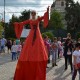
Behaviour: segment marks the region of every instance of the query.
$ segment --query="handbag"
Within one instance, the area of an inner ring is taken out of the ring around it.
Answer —
[[[67,55],[71,55],[71,51],[68,49]]]

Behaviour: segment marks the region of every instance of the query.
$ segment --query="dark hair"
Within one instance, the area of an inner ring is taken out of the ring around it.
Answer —
[[[76,43],[75,48],[76,48],[80,47],[80,43]]]
[[[45,34],[43,38],[45,39],[49,36],[46,35]]]
[[[32,11],[31,14],[35,14],[36,16],[36,11]]]

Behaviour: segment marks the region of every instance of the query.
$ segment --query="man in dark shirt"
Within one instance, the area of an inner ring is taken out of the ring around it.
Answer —
[[[67,61],[69,61],[71,68],[71,72],[72,70],[72,55],[73,45],[71,39],[68,38],[65,43],[64,46],[64,52],[65,64],[65,70],[67,70]]]

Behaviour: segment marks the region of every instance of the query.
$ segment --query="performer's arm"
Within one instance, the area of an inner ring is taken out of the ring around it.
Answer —
[[[47,9],[47,12],[45,12],[44,16],[38,18],[39,21],[44,20],[44,27],[47,27],[48,26],[49,18],[49,6]]]
[[[38,17],[39,22],[40,21],[44,19],[44,16],[40,17]]]
[[[44,27],[46,28],[48,26],[49,20],[49,8],[48,6],[47,11],[44,15]]]
[[[16,36],[18,38],[20,38],[23,28],[25,24],[29,24],[29,20],[25,20],[27,21],[19,22],[21,23],[15,22],[14,24]]]

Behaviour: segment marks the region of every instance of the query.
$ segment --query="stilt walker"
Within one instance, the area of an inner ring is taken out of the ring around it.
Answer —
[[[44,15],[43,17],[38,17],[38,19],[36,19],[36,12],[34,11],[31,12],[32,19],[21,22],[20,23],[16,22],[14,24],[16,34],[17,38],[20,38],[21,33],[23,28],[25,24],[30,24],[31,31],[30,32],[26,40],[25,39],[25,43],[21,52],[17,65],[14,77],[14,80],[46,80],[46,69],[48,57],[46,50],[45,45],[40,32],[39,27],[39,22],[42,20],[44,20],[44,27],[47,27],[48,23],[49,16],[48,12],[49,14],[49,8],[48,6],[47,11]]]

